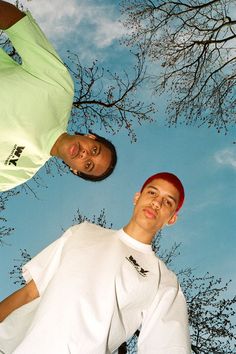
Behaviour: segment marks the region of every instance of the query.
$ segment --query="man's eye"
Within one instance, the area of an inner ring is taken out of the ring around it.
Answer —
[[[85,169],[88,170],[89,170],[91,165],[91,161],[87,161],[85,165]]]
[[[166,206],[171,207],[172,207],[172,202],[170,200],[166,199],[165,198],[164,202]]]
[[[157,193],[151,190],[149,190],[148,193],[149,194],[153,196],[153,195],[157,195],[155,194]]]
[[[92,155],[96,155],[98,150],[97,147],[93,147],[92,150]]]

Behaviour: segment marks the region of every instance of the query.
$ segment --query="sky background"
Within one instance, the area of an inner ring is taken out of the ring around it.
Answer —
[[[232,129],[227,135],[219,134],[213,129],[179,126],[175,128],[165,127],[164,100],[153,96],[146,87],[139,95],[146,102],[154,101],[157,105],[156,122],[152,124],[136,125],[137,142],[132,144],[124,129],[114,136],[101,132],[97,133],[106,136],[116,144],[118,155],[118,165],[113,175],[103,182],[91,183],[76,178],[70,174],[53,177],[45,174],[44,167],[39,172],[47,188],[36,188],[33,181],[28,183],[37,192],[37,199],[31,194],[21,194],[9,200],[5,214],[7,225],[16,229],[6,240],[7,244],[0,248],[0,300],[17,288],[8,276],[20,254],[20,250],[25,248],[33,256],[58,237],[66,228],[70,227],[78,207],[81,213],[88,216],[99,215],[101,209],[105,208],[107,223],[113,223],[113,228],[119,229],[128,222],[132,212],[132,199],[146,178],[156,172],[167,171],[177,174],[183,182],[186,192],[186,201],[179,215],[179,219],[176,225],[163,230],[163,247],[170,247],[174,242],[182,243],[181,252],[175,263],[177,268],[192,267],[196,269],[196,273],[201,274],[208,272],[227,281],[236,277],[235,257],[236,241],[235,232],[236,220],[235,216],[236,204],[236,145],[234,145],[236,129]],[[22,2],[31,12],[44,32],[54,45],[62,58],[66,61],[66,50],[71,49],[78,54],[83,64],[90,65],[94,59],[98,59],[104,67],[114,70],[132,70],[132,59],[127,48],[120,46],[119,41],[125,32],[119,20],[120,16],[118,2],[109,0],[84,1],[78,0],[44,0],[36,1]],[[228,296],[234,296],[236,288],[236,284],[234,280],[228,291]],[[159,69],[153,63],[149,68],[152,72]]]

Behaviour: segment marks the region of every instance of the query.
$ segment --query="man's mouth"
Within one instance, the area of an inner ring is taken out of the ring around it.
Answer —
[[[72,159],[76,158],[78,156],[80,148],[79,149],[79,145],[78,143],[74,143],[69,149],[69,154]]]
[[[150,207],[145,207],[143,210],[147,218],[151,219],[155,219],[157,215],[157,213]]]

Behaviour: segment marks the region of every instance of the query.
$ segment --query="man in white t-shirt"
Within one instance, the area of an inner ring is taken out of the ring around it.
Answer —
[[[0,47],[0,149],[1,153],[0,160],[0,191],[6,191],[31,179],[52,155],[63,160],[74,174],[93,181],[102,180],[112,173],[116,163],[116,154],[114,146],[107,140],[94,134],[83,134],[69,135],[66,131],[71,112],[74,93],[74,86],[73,81],[66,67],[29,12],[23,13],[13,5],[0,0],[0,30],[4,30],[21,57],[22,65],[16,62]]]
[[[176,277],[154,253],[151,248],[152,239],[163,226],[175,224],[177,218],[177,213],[183,204],[184,190],[181,182],[175,175],[164,172],[150,177],[134,198],[134,211],[129,223],[122,229],[115,231],[85,222],[70,228],[57,240],[41,252],[24,266],[23,275],[27,283],[24,287],[0,302],[0,350],[5,354],[105,354],[116,353],[121,344],[131,337],[139,328],[138,354],[191,354],[186,303]]]

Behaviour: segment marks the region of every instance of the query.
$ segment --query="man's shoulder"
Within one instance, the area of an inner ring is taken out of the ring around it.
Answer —
[[[163,261],[159,259],[159,267],[161,274],[161,283],[166,286],[178,288],[179,287],[178,278],[177,280],[177,275],[171,270],[168,267]]]
[[[116,232],[117,231],[112,229],[106,228],[101,226],[90,222],[85,221],[81,223],[73,226],[70,229],[71,233],[82,233],[86,232],[86,234],[89,233],[95,233],[98,235],[108,235],[112,234]]]
[[[35,81],[39,86],[42,81],[44,84],[48,83],[57,89],[62,88],[63,97],[68,94],[70,105],[74,95],[74,82],[67,68],[52,44],[47,38],[29,11],[27,10],[24,17],[19,21],[9,28],[6,32],[21,58],[22,62],[21,68],[25,70],[26,72],[31,74],[39,80]],[[53,94],[52,90],[51,94]]]
[[[98,247],[102,249],[114,245],[115,240],[117,239],[116,235],[116,231],[102,227],[98,225],[91,223],[85,221],[77,225],[72,226],[63,234],[63,238],[65,238],[66,244],[72,246],[72,248],[80,247]]]

